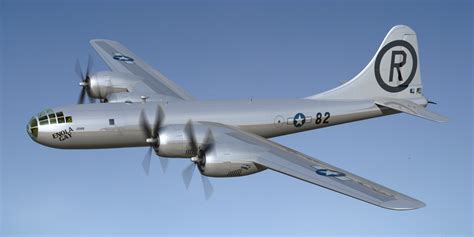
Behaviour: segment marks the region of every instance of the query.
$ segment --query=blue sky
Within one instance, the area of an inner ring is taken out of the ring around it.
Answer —
[[[110,235],[220,235],[231,234],[240,236],[271,235],[297,236],[302,235],[448,235],[469,236],[473,234],[472,119],[473,1],[213,1],[21,1],[3,0],[1,4],[0,61],[1,113],[0,120],[1,163],[0,236],[73,235],[97,236]],[[200,99],[299,98],[327,90],[356,75],[370,60],[389,29],[396,24],[407,24],[417,32],[421,71],[425,95],[439,104],[429,108],[451,118],[448,123],[438,124],[406,115],[397,115],[276,138],[278,142],[422,200],[428,205],[424,208],[407,212],[396,212],[376,207],[270,171],[240,178],[212,179],[214,194],[210,201],[205,201],[199,177],[195,176],[188,192],[181,181],[181,170],[188,164],[188,160],[171,160],[166,175],[161,172],[158,160],[154,159],[150,176],[144,175],[140,164],[147,148],[104,150],[58,150],[41,146],[30,140],[24,128],[30,116],[48,107],[75,103],[80,92],[73,66],[77,57],[84,63],[89,53],[94,57],[96,71],[107,69],[87,42],[94,38],[107,38],[120,41],[168,77]]]

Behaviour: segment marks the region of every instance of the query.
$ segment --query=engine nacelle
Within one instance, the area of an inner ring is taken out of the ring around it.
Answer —
[[[204,175],[214,177],[228,177],[243,176],[253,174],[265,170],[266,167],[253,162],[248,158],[255,156],[255,154],[249,150],[243,149],[236,144],[222,143],[216,143],[214,144],[212,149],[206,152],[206,153],[202,158],[198,165],[200,172]]]
[[[231,144],[220,143],[216,142],[213,146],[206,154],[201,154],[196,164],[203,175],[214,177],[232,177],[249,175],[266,169],[266,167],[260,165],[246,160],[246,158],[250,157],[254,154],[249,154],[247,151],[233,148]],[[160,129],[159,134],[159,139],[158,146],[154,148],[157,155],[164,157],[170,157],[189,158],[197,156],[190,147],[189,140],[185,132],[185,125],[169,125]],[[194,125],[194,133],[199,147],[204,140],[207,132],[207,126]]]
[[[107,71],[101,71],[103,72],[98,72],[91,75],[88,81],[87,90],[89,96],[95,98],[102,99],[106,99],[109,94],[120,92],[128,92],[127,86],[130,86],[123,82],[130,84],[130,77],[124,78],[123,74]]]
[[[203,175],[214,177],[230,177],[243,176],[253,174],[262,171],[267,168],[255,163],[237,159],[234,160],[234,158],[240,158],[240,156],[234,157],[230,154],[216,154],[217,152],[212,151],[204,157],[204,163],[197,166]]]

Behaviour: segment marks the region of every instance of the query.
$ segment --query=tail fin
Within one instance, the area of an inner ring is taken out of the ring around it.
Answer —
[[[356,76],[351,80],[337,88],[312,96],[306,98],[311,99],[357,100],[382,98],[405,99],[415,102],[424,106],[427,104],[427,100],[422,94],[422,83],[420,73],[420,65],[418,55],[418,48],[416,34],[409,26],[399,25],[394,27],[389,31],[380,47],[375,55],[366,67]]]

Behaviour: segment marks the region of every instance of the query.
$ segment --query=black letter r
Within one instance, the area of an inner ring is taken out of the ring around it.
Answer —
[[[399,81],[403,81],[402,75],[400,69],[400,68],[404,66],[406,62],[406,54],[404,51],[400,50],[394,51],[396,50],[392,51],[391,61],[390,72],[389,82],[392,82],[393,80],[393,69],[396,68],[397,70],[398,75],[398,79]],[[395,63],[396,54],[397,55],[402,55],[402,59],[401,62],[397,63]]]

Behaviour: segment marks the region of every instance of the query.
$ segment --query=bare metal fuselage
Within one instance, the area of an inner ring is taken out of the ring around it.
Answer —
[[[58,148],[73,149],[109,148],[147,146],[146,138],[140,128],[139,121],[140,112],[144,110],[149,117],[148,121],[154,121],[156,107],[160,104],[166,115],[163,126],[178,124],[184,124],[190,120],[194,122],[207,121],[236,126],[246,131],[268,138],[315,129],[395,113],[393,110],[382,109],[374,104],[372,100],[356,101],[336,101],[301,99],[292,100],[251,100],[229,101],[188,101],[164,103],[152,102],[83,104],[59,107],[53,108],[53,111],[61,111],[72,118],[72,123],[63,123],[40,125],[36,141],[47,146]],[[294,121],[300,112],[305,117],[304,121]]]

